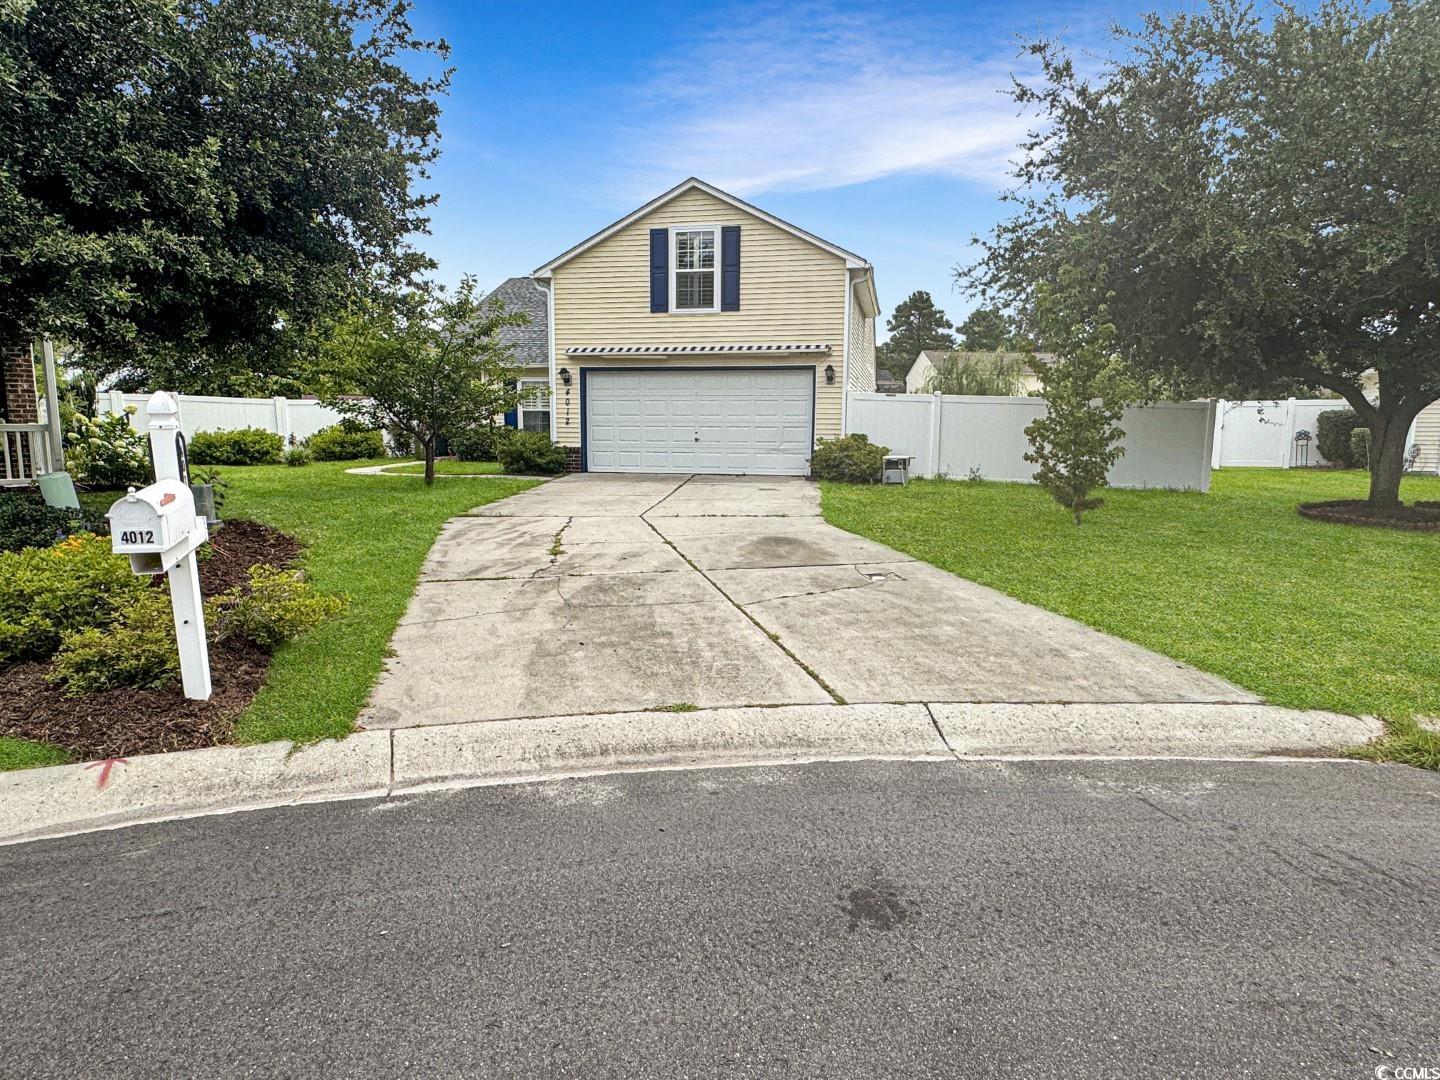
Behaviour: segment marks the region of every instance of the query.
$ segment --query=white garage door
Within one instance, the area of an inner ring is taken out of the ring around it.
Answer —
[[[586,373],[586,439],[588,466],[592,471],[669,473],[673,472],[798,475],[807,473],[813,426],[814,368],[797,369],[755,369],[632,371],[591,370]]]

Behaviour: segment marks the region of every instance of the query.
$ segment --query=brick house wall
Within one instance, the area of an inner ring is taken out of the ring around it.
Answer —
[[[26,341],[22,343],[10,342],[0,344],[0,392],[0,419],[9,423],[39,423],[38,397],[31,343]]]
[[[29,341],[0,343],[0,423],[38,423],[40,418],[32,347]],[[31,438],[17,433],[4,434],[11,461],[27,474],[32,470]]]

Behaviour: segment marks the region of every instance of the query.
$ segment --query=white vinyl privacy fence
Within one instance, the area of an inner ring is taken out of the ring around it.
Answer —
[[[1034,397],[985,397],[852,393],[849,397],[849,428],[898,453],[913,456],[912,475],[963,478],[975,472],[987,480],[1031,482],[1037,467],[1023,459],[1030,445],[1023,429],[1046,412],[1045,400]],[[1126,410],[1120,425],[1126,433],[1123,443],[1126,452],[1110,472],[1109,481],[1114,487],[1207,490],[1210,482],[1212,439],[1215,428],[1213,401],[1160,403]]]
[[[1317,440],[1319,415],[1330,410],[1348,408],[1347,402],[1339,399],[1291,399],[1280,400],[1218,401],[1216,409],[1216,426],[1212,463],[1214,467],[1258,467],[1287,468],[1331,464],[1319,454]],[[1297,442],[1297,435],[1309,435]]]
[[[1319,416],[1327,411],[1350,408],[1342,399],[1292,399],[1278,400],[1218,401],[1212,466],[1291,468],[1334,464],[1320,454],[1317,441]],[[1406,444],[1414,447],[1416,472],[1440,473],[1440,403],[1421,412],[1412,425]]]
[[[338,411],[313,399],[251,398],[193,395],[172,395],[178,404],[181,429],[188,439],[198,431],[209,431],[259,428],[281,435],[287,442],[303,440],[322,429],[338,423],[343,417]],[[125,394],[110,390],[97,396],[99,414],[121,413],[132,405],[136,411],[130,415],[131,426],[141,431],[147,430],[146,404],[149,394]]]

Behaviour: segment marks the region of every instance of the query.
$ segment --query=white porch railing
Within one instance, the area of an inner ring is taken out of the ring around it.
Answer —
[[[22,424],[0,423],[0,486],[22,486],[30,484],[42,473],[50,471],[48,425],[42,423]]]

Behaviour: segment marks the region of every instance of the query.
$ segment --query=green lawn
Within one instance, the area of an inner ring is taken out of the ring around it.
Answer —
[[[7,736],[0,736],[0,771],[4,771],[63,764],[72,760],[72,755],[63,748],[45,743]]]
[[[1105,504],[1078,529],[1042,489],[1029,485],[918,480],[903,488],[823,484],[823,507],[826,520],[961,575],[1222,676],[1280,705],[1400,717],[1440,715],[1440,535],[1332,525],[1303,520],[1293,510],[1298,502],[1364,496],[1367,480],[1363,473],[1230,469],[1215,472],[1211,493],[1106,490]],[[1440,499],[1440,478],[1414,477],[1405,480],[1403,499]]]
[[[435,461],[435,471],[437,475],[451,475],[499,474],[503,471],[498,462],[464,462],[449,458],[442,458]],[[423,475],[424,467],[423,463],[404,465],[386,471],[397,473]]]
[[[294,468],[284,466],[222,467],[218,470],[228,486],[222,517],[257,519],[295,536],[306,544],[305,567],[321,592],[345,594],[349,603],[340,616],[277,651],[264,688],[237,723],[237,740],[250,743],[277,740],[311,741],[348,734],[378,675],[390,636],[411,596],[423,560],[444,522],[459,513],[532,487],[540,481],[505,479],[452,480],[427,488],[418,477],[397,480],[345,474],[356,462],[334,462]],[[72,756],[60,748],[28,740],[0,737],[0,771],[63,763]],[[113,491],[83,496],[86,507],[101,514],[117,496]]]
[[[264,688],[237,724],[237,736],[242,743],[284,739],[307,741],[349,733],[379,671],[388,641],[411,596],[423,560],[443,522],[461,512],[532,487],[536,480],[452,480],[428,488],[419,480],[346,475],[355,462],[337,462],[298,468],[275,466],[221,468],[221,475],[231,483],[222,516],[262,520],[306,542],[305,565],[314,583],[322,592],[346,594],[349,604],[338,618],[278,650]]]

